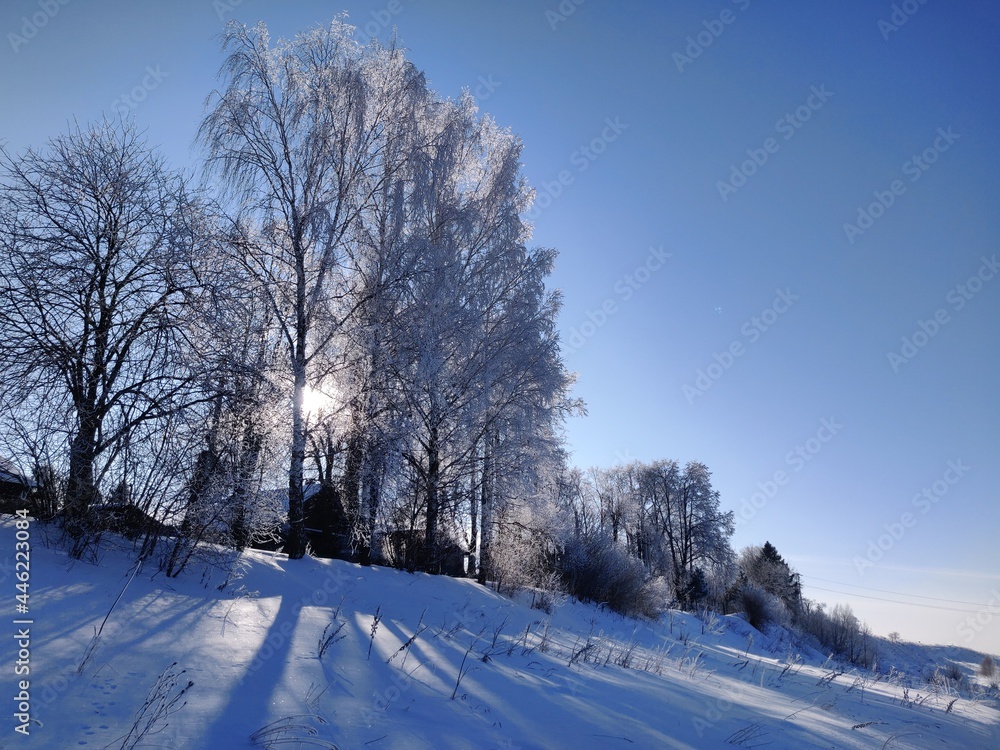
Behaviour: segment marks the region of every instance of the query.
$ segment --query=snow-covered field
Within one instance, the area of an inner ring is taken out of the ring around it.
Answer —
[[[736,617],[704,620],[676,612],[651,625],[570,601],[556,602],[551,614],[530,607],[530,593],[512,600],[472,582],[315,559],[289,561],[279,554],[245,553],[238,573],[222,590],[223,572],[196,570],[178,580],[165,578],[149,560],[138,574],[126,550],[103,552],[99,565],[69,561],[64,553],[45,547],[42,528],[32,530],[29,626],[15,625],[10,614],[0,664],[7,707],[1,748],[339,748],[346,749],[425,748],[755,748],[1000,748],[1000,712],[997,700],[943,683],[931,688],[918,677],[932,665],[954,661],[971,676],[982,656],[964,649],[900,644],[891,655],[898,672],[879,678],[827,662],[822,655],[795,647],[782,630],[763,636]],[[18,638],[12,637],[23,627],[30,629],[30,736],[16,731]],[[9,516],[0,525],[0,575],[14,613],[14,526]],[[93,636],[124,587],[96,642]]]

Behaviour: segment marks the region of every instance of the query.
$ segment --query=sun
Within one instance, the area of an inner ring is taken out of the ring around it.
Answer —
[[[330,388],[325,388],[306,386],[303,395],[303,412],[307,418],[315,417],[317,418],[325,414],[329,414],[334,409],[334,399],[330,392]]]

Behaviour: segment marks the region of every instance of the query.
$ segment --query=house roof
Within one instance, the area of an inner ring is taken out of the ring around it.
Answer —
[[[283,509],[287,512],[289,506],[288,491],[287,487],[272,489],[262,490],[261,494],[280,504]],[[303,501],[308,500],[318,493],[322,487],[321,483],[311,480],[306,480],[303,484]]]
[[[17,466],[7,459],[0,457],[0,482],[11,484],[19,484],[27,486],[31,486],[31,481]]]

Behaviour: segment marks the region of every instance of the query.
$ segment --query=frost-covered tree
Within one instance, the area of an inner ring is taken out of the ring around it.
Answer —
[[[780,599],[791,615],[799,611],[801,600],[801,587],[798,574],[794,572],[770,542],[766,542],[762,547],[750,546],[741,551],[738,563],[739,572],[742,579],[753,583]]]
[[[512,495],[523,495],[517,479],[524,476],[523,467],[551,435],[553,421],[561,418],[569,382],[559,356],[554,322],[559,299],[544,289],[555,253],[526,248],[529,232],[520,218],[531,195],[519,173],[520,142],[486,118],[478,117],[473,100],[467,96],[456,102],[434,102],[423,123],[426,145],[416,153],[415,186],[409,206],[414,229],[415,263],[391,335],[393,355],[390,359],[406,441],[404,453],[414,485],[408,519],[420,519],[424,563],[434,567],[437,548],[464,528],[470,555],[478,548],[481,576],[487,575],[499,504]]]
[[[424,228],[415,224],[413,206],[420,201],[416,196],[421,149],[426,148],[429,134],[422,125],[433,100],[423,76],[394,44],[385,47],[371,43],[368,80],[379,106],[392,112],[377,136],[376,158],[367,179],[371,189],[350,234],[356,258],[356,313],[338,341],[345,365],[336,378],[341,407],[346,411],[346,425],[342,427],[344,458],[341,491],[352,525],[361,563],[370,563],[382,496],[394,456],[401,451],[401,414],[396,407],[392,360],[407,332],[401,329],[399,316],[405,304],[420,248],[417,238]]]
[[[235,257],[257,277],[275,318],[285,350],[291,385],[291,429],[288,486],[289,514],[288,554],[294,559],[304,555],[303,477],[307,440],[304,398],[319,357],[325,356],[332,342],[360,304],[351,232],[380,181],[377,173],[381,143],[378,136],[397,116],[399,111],[372,97],[379,89],[370,85],[370,51],[354,40],[354,28],[338,18],[328,25],[273,44],[263,22],[252,28],[232,21],[223,35],[223,47],[228,54],[221,73],[225,86],[210,97],[210,109],[200,128],[209,173],[221,177],[237,207],[244,233],[235,243]]]
[[[668,573],[676,595],[685,606],[693,604],[691,584],[696,580],[696,571],[700,570],[704,579],[714,566],[726,566],[732,555],[729,539],[734,531],[734,519],[732,511],[721,511],[719,493],[711,486],[711,474],[705,465],[699,462],[689,462],[681,470],[675,461],[658,461],[649,465],[643,473],[642,490],[650,510],[651,522],[659,535],[664,553],[669,564]]]
[[[563,473],[559,483],[559,504],[572,518],[573,535],[567,546],[578,548],[581,537],[590,545],[605,543],[624,551],[643,563],[647,576],[667,578],[677,600],[684,606],[691,606],[709,595],[723,591],[732,576],[733,555],[729,542],[734,530],[733,513],[722,511],[718,492],[711,486],[711,475],[704,463],[690,462],[682,468],[675,460],[660,460],[648,464],[637,462],[608,469],[593,469],[585,474],[577,470]]]
[[[610,530],[612,541],[618,543],[624,529],[629,511],[635,501],[637,493],[632,481],[634,479],[633,466],[616,466],[609,468],[591,467],[590,477],[600,511],[600,522],[602,527]]]
[[[551,251],[526,252],[522,249],[501,265],[510,274],[494,289],[486,307],[483,349],[490,354],[483,367],[480,384],[488,398],[480,418],[482,429],[476,436],[481,466],[479,491],[470,498],[470,514],[479,520],[479,578],[481,582],[490,574],[492,551],[504,538],[522,533],[524,526],[504,525],[508,516],[537,518],[536,529],[550,528],[551,507],[556,490],[555,478],[565,465],[560,438],[561,423],[569,413],[582,411],[582,406],[568,397],[572,381],[562,364],[555,332],[555,320],[559,307],[558,297],[545,291],[544,282],[555,256]],[[551,542],[551,535],[534,534],[540,546]],[[469,551],[476,552],[474,539]]]
[[[226,262],[229,250],[222,217],[206,235],[214,238],[205,250],[202,292],[189,300],[191,310],[185,336],[200,353],[198,384],[203,399],[187,418],[191,446],[181,473],[185,478],[183,489],[174,495],[169,518],[179,529],[164,568],[167,575],[177,575],[195,554],[198,543],[208,541],[241,549],[260,541],[271,541],[282,521],[276,517],[280,499],[265,491],[264,479],[273,475],[279,441],[288,433],[277,416],[282,394],[276,385],[281,357],[272,312],[254,277],[241,266]]]
[[[552,438],[551,421],[560,415],[568,382],[560,360],[554,320],[559,300],[543,287],[555,253],[527,250],[528,228],[521,220],[532,195],[520,174],[520,141],[478,113],[470,96],[444,101],[428,90],[424,78],[395,45],[357,44],[352,27],[339,18],[329,26],[271,44],[266,28],[230,24],[225,34],[224,88],[214,94],[200,132],[207,151],[209,174],[220,176],[238,213],[232,254],[256,279],[269,305],[285,352],[291,395],[288,552],[295,558],[304,552],[302,486],[307,445],[323,480],[343,503],[362,562],[370,560],[378,531],[407,533],[412,554],[419,527],[422,564],[434,568],[438,550],[464,528],[472,546],[488,552],[498,485],[494,479]],[[303,399],[309,386],[334,392],[336,420],[324,422],[310,440]],[[402,459],[403,475],[391,470]]]
[[[588,476],[578,467],[568,467],[557,478],[556,500],[559,510],[565,515],[572,520],[572,533],[574,537],[580,537],[591,533],[600,528],[599,516],[595,508],[592,486]]]

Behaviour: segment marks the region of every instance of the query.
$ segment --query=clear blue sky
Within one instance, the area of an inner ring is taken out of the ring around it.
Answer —
[[[1000,395],[997,390],[1000,343],[1000,214],[999,11],[992,2],[896,2],[913,13],[895,16],[890,2],[771,4],[753,0],[672,3],[518,0],[331,2],[65,0],[53,16],[39,2],[8,0],[0,10],[0,135],[14,150],[64,131],[71,117],[85,123],[125,106],[176,166],[194,165],[190,145],[221,59],[216,35],[226,19],[266,20],[275,36],[292,34],[345,9],[360,31],[385,36],[392,26],[439,93],[455,97],[468,86],[494,118],[523,137],[525,174],[540,192],[534,241],[562,252],[553,282],[566,296],[561,328],[589,415],[568,425],[575,462],[582,466],[667,457],[708,463],[725,506],[744,513],[735,546],[770,541],[804,574],[808,597],[847,602],[879,632],[1000,651]],[[822,589],[915,602],[953,610],[901,606]]]

